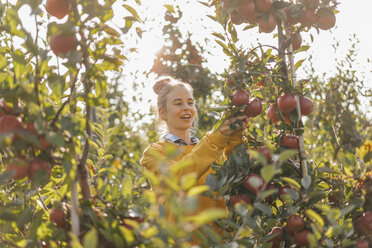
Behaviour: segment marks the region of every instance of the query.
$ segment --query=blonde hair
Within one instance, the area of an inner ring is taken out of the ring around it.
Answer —
[[[191,94],[193,97],[193,89],[191,85],[178,79],[177,79],[170,77],[164,77],[155,82],[154,87],[153,85],[153,90],[157,96],[157,111],[156,109],[158,123],[159,122],[160,124],[163,120],[160,117],[160,109],[166,109],[167,95],[173,90],[178,87],[183,87],[187,89]],[[198,119],[198,114],[197,110],[196,110],[191,131],[193,135],[196,135],[197,131]],[[164,132],[164,130],[161,131]]]

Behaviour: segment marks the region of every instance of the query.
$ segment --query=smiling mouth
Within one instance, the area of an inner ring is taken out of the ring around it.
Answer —
[[[184,115],[180,117],[182,120],[190,120],[191,119],[191,115]]]

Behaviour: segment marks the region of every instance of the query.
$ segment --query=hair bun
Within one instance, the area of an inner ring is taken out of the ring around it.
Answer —
[[[161,79],[157,81],[156,81],[153,87],[153,92],[154,90],[155,94],[159,95],[159,94],[163,88],[167,85],[168,85],[169,82],[171,82],[171,78],[167,78],[169,77]]]

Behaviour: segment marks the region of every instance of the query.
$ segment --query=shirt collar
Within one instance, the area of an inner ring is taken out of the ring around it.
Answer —
[[[163,136],[163,138],[169,142],[174,144],[181,145],[189,145],[182,139],[175,135],[169,133]],[[197,144],[199,141],[199,139],[195,137],[191,136],[193,137],[190,138],[191,142],[190,146],[191,145]]]

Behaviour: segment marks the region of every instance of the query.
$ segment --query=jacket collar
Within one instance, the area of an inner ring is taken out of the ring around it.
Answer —
[[[181,145],[189,145],[184,140],[175,135],[169,133],[163,136],[163,138],[169,142],[174,144]],[[191,144],[190,145],[194,145],[198,143],[199,141],[199,139],[195,137],[192,136],[190,139],[191,140]]]

